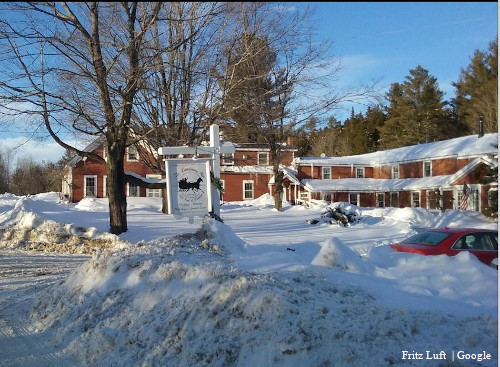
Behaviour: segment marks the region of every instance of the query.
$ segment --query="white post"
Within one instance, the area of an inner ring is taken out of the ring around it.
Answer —
[[[188,147],[187,146],[181,147],[161,147],[157,150],[159,155],[197,154],[206,155],[211,155],[212,163],[211,161],[211,166],[214,177],[218,179],[220,178],[220,153],[235,153],[235,147],[232,143],[228,142],[221,146],[219,136],[219,126],[214,124],[210,126],[210,146]],[[217,189],[211,185],[210,186],[212,197],[212,206],[209,210],[213,209],[214,213],[220,216],[220,195]]]
[[[214,177],[219,180],[220,176],[220,148],[219,129],[218,125],[214,124],[210,126],[210,146],[213,147],[213,156],[212,166]],[[216,215],[220,217],[220,193],[215,187],[211,186],[212,190],[213,210]]]
[[[213,154],[213,173],[216,178],[220,178],[220,149],[219,130],[219,126],[214,124],[210,126],[210,147],[214,147]]]

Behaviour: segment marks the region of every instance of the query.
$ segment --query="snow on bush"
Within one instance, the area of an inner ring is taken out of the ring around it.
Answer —
[[[496,351],[496,320],[490,316],[481,316],[481,323],[477,318],[456,316],[453,323],[440,312],[387,308],[380,305],[374,296],[354,285],[325,279],[321,272],[311,269],[300,272],[279,271],[266,274],[253,273],[241,270],[228,257],[232,249],[242,250],[242,241],[224,224],[208,219],[196,233],[156,239],[114,252],[97,254],[77,269],[63,282],[55,285],[40,298],[34,308],[32,319],[39,331],[55,330],[54,342],[62,344],[84,364],[95,366],[113,366],[118,361],[124,361],[123,366],[330,366],[361,366],[414,365],[413,361],[401,359],[402,350],[443,350],[449,353],[459,347],[474,351]],[[333,239],[322,244],[317,263],[347,267],[359,265],[354,254],[339,241]],[[436,366],[435,361],[419,361],[419,366]],[[335,252],[335,260],[327,260]]]
[[[346,271],[359,273],[360,272],[364,272],[366,267],[365,263],[359,255],[359,254],[348,247],[344,242],[337,238],[334,237],[324,242],[320,243],[321,249],[313,260],[311,264],[329,267],[336,267]]]

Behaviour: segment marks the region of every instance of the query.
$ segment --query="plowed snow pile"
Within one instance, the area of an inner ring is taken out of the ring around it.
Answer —
[[[0,246],[12,248],[0,254],[0,331],[0,367],[55,365],[65,367],[228,366],[318,367],[401,366],[477,366],[496,367],[498,363],[498,271],[465,252],[453,257],[442,255],[431,257],[395,252],[387,245],[402,239],[425,227],[460,226],[496,229],[497,224],[474,212],[466,211],[441,213],[420,208],[359,208],[343,202],[343,209],[360,217],[348,226],[319,223],[311,225],[306,220],[319,217],[327,206],[324,202],[312,207],[286,206],[282,213],[275,211],[267,196],[251,202],[224,204],[221,213],[225,223],[206,218],[192,224],[164,215],[158,198],[128,198],[129,231],[117,237],[107,233],[107,199],[86,199],[77,205],[61,202],[55,192],[28,197],[0,195]],[[56,262],[52,256],[27,249],[72,253],[87,252],[93,256],[66,255]],[[62,266],[70,257],[78,261],[73,267]],[[13,351],[2,350],[2,345],[21,346]],[[37,256],[47,256],[35,266]]]
[[[7,196],[3,195],[3,202],[10,198],[15,202],[14,207],[0,214],[0,247],[15,248],[20,248],[31,250],[55,252],[88,254],[118,246],[121,242],[118,237],[109,233],[97,231],[94,227],[86,228],[77,226],[72,223],[64,224],[39,216],[38,211],[54,211],[59,212],[64,206],[57,193],[48,193],[30,197],[17,197],[13,195]]]
[[[111,366],[122,360],[126,366],[356,366],[416,365],[411,361],[401,360],[401,350],[451,351],[462,349],[475,350],[479,348],[492,351],[496,350],[496,320],[490,316],[449,318],[438,312],[410,311],[379,306],[374,296],[356,286],[332,283],[313,270],[300,273],[283,271],[270,274],[258,274],[243,271],[234,266],[228,255],[228,249],[240,245],[238,239],[225,224],[210,220],[195,234],[158,239],[141,246],[110,254],[96,255],[69,276],[67,280],[42,297],[36,305],[33,320],[39,330],[51,327],[57,327],[56,342],[67,343],[67,348],[86,364],[94,366]],[[436,361],[419,361],[418,366],[437,366]]]

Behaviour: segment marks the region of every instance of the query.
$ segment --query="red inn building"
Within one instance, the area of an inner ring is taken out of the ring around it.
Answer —
[[[483,211],[490,206],[497,194],[498,183],[487,176],[498,168],[498,133],[481,136],[475,135],[359,155],[339,157],[295,157],[297,150],[284,144],[280,153],[280,166],[285,174],[285,187],[284,198],[294,204],[307,204],[313,200],[323,200],[333,202],[342,201],[365,207],[421,207],[429,209],[458,209],[462,200],[464,184],[470,191],[467,201],[467,210]],[[235,144],[235,153],[220,155],[220,178],[225,191],[221,199],[225,202],[251,200],[268,193],[272,195],[274,188],[274,178],[271,152],[265,145],[253,144]],[[104,164],[76,156],[67,164],[63,184],[63,193],[74,203],[86,197],[105,197],[106,174]],[[125,156],[125,170],[145,179],[160,179],[161,175],[151,170],[141,161],[138,148],[130,147]],[[123,188],[128,196],[161,197],[160,189],[148,189],[128,184]],[[91,151],[105,158],[102,139],[87,146],[86,151]]]

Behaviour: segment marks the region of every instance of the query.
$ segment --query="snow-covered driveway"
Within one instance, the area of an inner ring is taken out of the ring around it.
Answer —
[[[4,367],[19,366],[29,367],[34,366],[38,367],[73,366],[77,364],[71,357],[62,353],[63,345],[54,346],[46,333],[37,332],[28,324],[33,300],[49,286],[63,280],[69,272],[89,258],[88,256],[19,251],[1,249],[0,254],[0,366]]]

